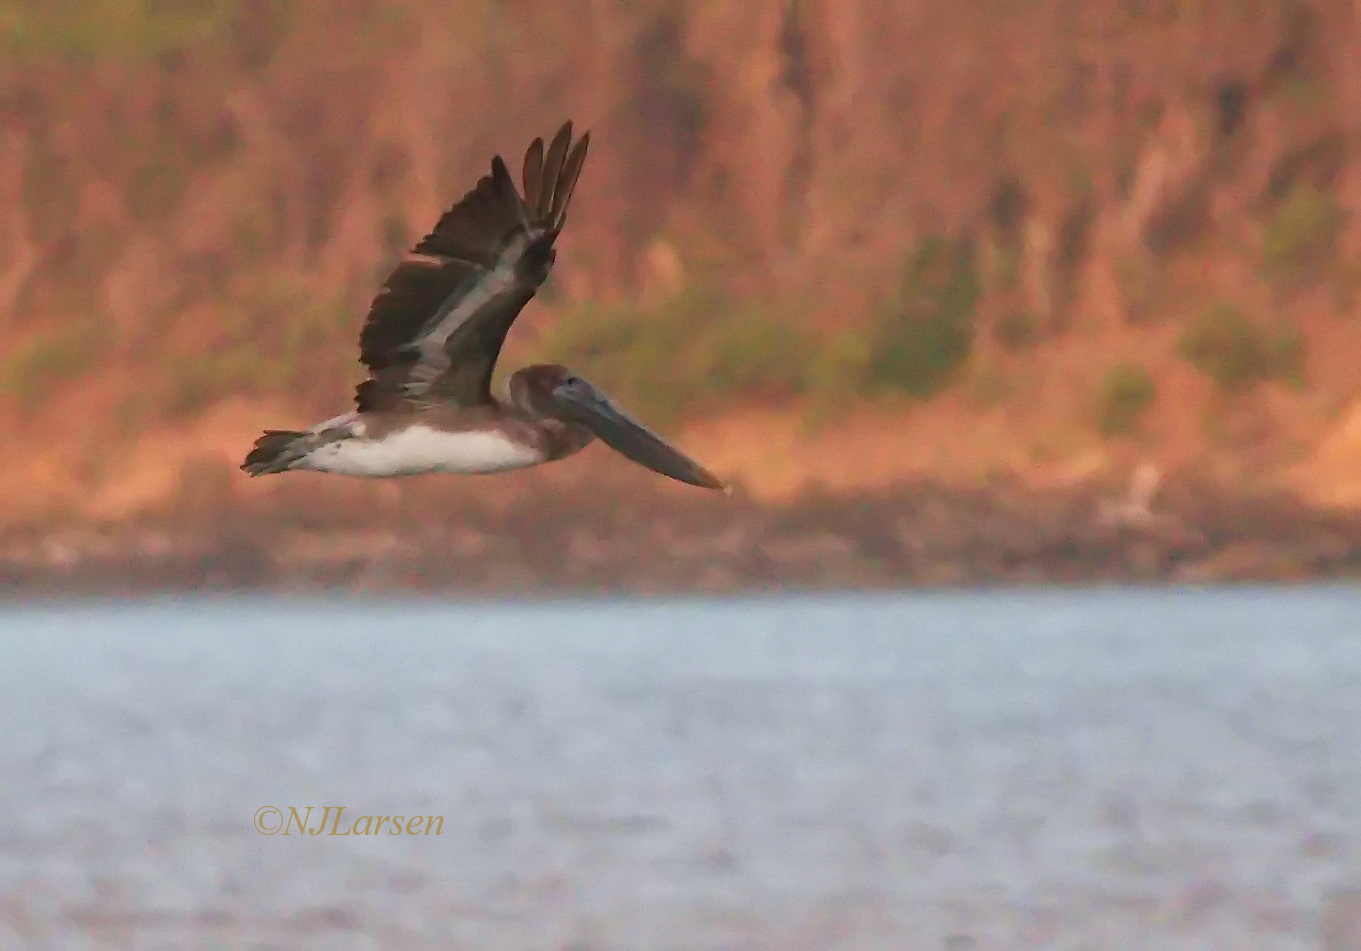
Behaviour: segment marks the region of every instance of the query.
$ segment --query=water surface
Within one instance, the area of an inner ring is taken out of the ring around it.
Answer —
[[[1323,911],[1361,883],[1361,595],[1348,587],[1281,591],[1092,591],[536,605],[247,601],[9,609],[0,618],[0,948],[545,948],[608,949],[1319,948]],[[251,826],[258,808],[345,805],[350,815],[443,815],[440,836],[264,836]]]

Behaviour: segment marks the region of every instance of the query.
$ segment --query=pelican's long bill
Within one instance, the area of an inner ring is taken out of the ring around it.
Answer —
[[[618,407],[596,388],[582,378],[573,376],[554,389],[553,394],[563,418],[574,420],[587,428],[606,444],[629,459],[653,471],[682,482],[700,487],[731,492],[729,485]]]

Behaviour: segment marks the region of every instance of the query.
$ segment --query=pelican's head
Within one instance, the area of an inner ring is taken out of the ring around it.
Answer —
[[[515,406],[536,416],[580,426],[629,459],[655,472],[695,486],[731,492],[729,485],[618,407],[593,385],[567,368],[556,364],[528,366],[515,373],[510,380],[510,398]]]

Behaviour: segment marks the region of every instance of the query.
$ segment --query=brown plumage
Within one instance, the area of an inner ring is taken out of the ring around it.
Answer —
[[[259,438],[242,466],[251,476],[300,468],[376,477],[427,472],[497,472],[564,457],[598,438],[638,462],[681,481],[712,488],[726,488],[723,482],[620,410],[595,388],[559,365],[525,367],[510,378],[510,402],[499,402],[489,390],[493,371],[510,326],[547,277],[555,260],[555,247],[586,159],[589,132],[573,142],[573,123],[566,122],[547,146],[538,138],[525,150],[521,196],[501,155],[493,157],[490,170],[396,266],[373,301],[360,334],[360,359],[370,375],[355,391],[356,410],[304,431],[269,430]]]

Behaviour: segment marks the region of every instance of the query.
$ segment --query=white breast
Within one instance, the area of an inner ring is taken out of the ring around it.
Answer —
[[[299,468],[363,477],[381,477],[439,472],[472,474],[492,473],[527,467],[544,461],[535,449],[517,443],[494,431],[452,432],[416,425],[374,440],[358,437],[347,439],[322,446],[300,461]]]

